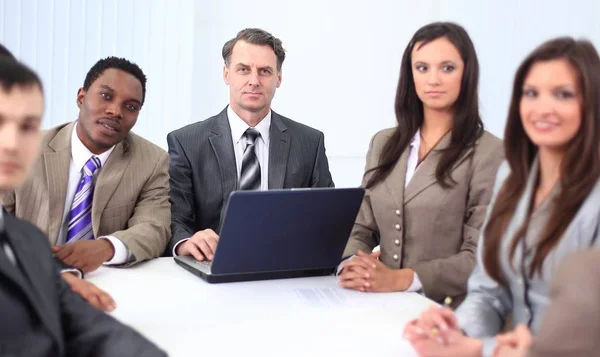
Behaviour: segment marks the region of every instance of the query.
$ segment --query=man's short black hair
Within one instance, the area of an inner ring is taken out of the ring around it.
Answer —
[[[93,82],[101,76],[107,69],[114,68],[124,71],[132,75],[138,79],[142,86],[143,95],[142,100],[142,106],[145,100],[146,88],[146,82],[147,80],[145,75],[141,68],[136,64],[124,58],[120,58],[111,56],[100,60],[89,70],[84,80],[83,89],[87,91]]]
[[[11,91],[15,87],[31,88],[37,86],[43,94],[43,88],[41,80],[35,72],[25,65],[19,62],[12,57],[8,56],[0,56],[0,88],[7,93]]]
[[[10,58],[15,59],[14,55],[7,49],[4,45],[0,44],[0,57],[1,57],[5,56]]]

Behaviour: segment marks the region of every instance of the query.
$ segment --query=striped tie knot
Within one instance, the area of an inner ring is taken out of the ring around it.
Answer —
[[[101,167],[101,161],[96,156],[92,156],[86,163],[83,168],[83,174],[86,176],[93,176],[95,171]]]
[[[251,145],[254,145],[256,139],[260,136],[260,132],[257,130],[253,128],[249,128],[245,131],[244,136],[245,136],[247,140],[247,144],[246,148]]]

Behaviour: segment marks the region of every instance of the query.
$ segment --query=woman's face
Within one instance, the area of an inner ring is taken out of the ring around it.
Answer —
[[[422,102],[425,108],[436,110],[451,110],[459,96],[461,89],[461,84],[464,68],[464,63],[457,48],[445,37],[441,37],[424,45],[420,42],[416,43],[411,54],[411,61],[414,83],[417,95]]]
[[[530,140],[541,150],[547,149],[554,150],[564,150],[566,146],[577,134],[581,126],[582,118],[583,97],[577,71],[566,59],[555,59],[557,60],[542,61],[534,63],[525,78],[523,85],[520,103],[520,115],[523,127]]]

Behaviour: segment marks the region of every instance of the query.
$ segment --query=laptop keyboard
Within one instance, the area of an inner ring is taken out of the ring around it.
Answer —
[[[200,268],[204,270],[209,272],[211,271],[212,261],[200,261],[194,260],[196,264],[200,266]]]

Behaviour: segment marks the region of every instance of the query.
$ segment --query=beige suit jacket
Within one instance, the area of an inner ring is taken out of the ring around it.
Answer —
[[[443,149],[448,147],[452,133],[446,134],[420,165],[405,190],[405,179],[409,150],[406,149],[388,177],[371,189],[367,190],[348,243],[344,253],[344,257],[356,254],[359,249],[369,253],[378,243],[381,247],[381,261],[391,268],[411,268],[417,273],[426,296],[436,301],[441,301],[447,296],[454,296],[455,306],[462,300],[466,292],[467,280],[475,265],[475,255],[479,234],[492,193],[495,175],[504,157],[502,141],[486,131],[474,146],[456,162],[451,174],[457,185],[445,190],[435,179],[435,171]],[[378,165],[383,146],[395,129],[386,129],[376,134],[372,139],[367,157],[366,171]],[[363,186],[367,183],[364,177]]]
[[[122,143],[117,144],[97,177],[92,206],[92,224],[95,237],[111,235],[121,240],[129,249],[133,255],[133,259],[128,265],[161,256],[170,237],[170,226],[171,220],[169,196],[168,154],[164,150],[135,134],[130,133]],[[48,236],[51,244],[56,244],[61,226],[65,205],[71,156],[71,134],[74,126],[74,122],[50,129],[42,134],[41,155],[27,182],[15,192],[2,197],[2,203],[6,209],[18,217],[34,224]]]
[[[531,353],[531,357],[563,357],[570,356],[585,357],[598,356],[600,352],[600,250],[596,249],[574,253],[565,259],[561,264],[554,278],[551,290],[551,302],[543,314],[538,334],[535,338]]]

